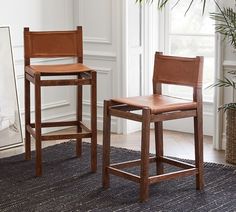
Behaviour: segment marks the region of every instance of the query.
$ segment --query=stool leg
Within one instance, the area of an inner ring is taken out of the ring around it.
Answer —
[[[157,174],[163,174],[164,172],[164,168],[163,163],[160,162],[160,160],[158,160],[158,158],[163,156],[163,123],[161,122],[155,122],[155,139],[156,155],[157,159],[156,164],[156,168]]]
[[[27,125],[31,124],[30,123],[30,115],[31,117],[30,110],[30,82],[26,77],[27,73],[25,73],[25,105],[25,158],[26,160],[30,160],[31,158],[31,138],[30,134],[27,129]]]
[[[91,142],[91,170],[92,172],[96,172],[97,168],[97,93],[96,86],[97,88],[96,81],[96,72],[94,71],[90,74],[92,74],[92,78],[91,93],[91,129],[92,133]]]
[[[194,117],[194,131],[195,149],[195,158],[196,168],[198,169],[198,173],[196,176],[196,189],[200,190],[203,189],[204,185],[203,171],[204,167],[203,162],[203,135],[202,116],[202,112],[197,112],[197,117]]]
[[[78,133],[82,132],[82,129],[79,122],[83,121],[82,120],[82,87],[83,86],[79,85],[77,87],[77,123],[78,121],[77,127],[77,131]],[[76,141],[76,155],[77,157],[81,157],[82,153],[82,140],[81,138],[77,138]],[[77,77],[80,78],[80,76]]]
[[[105,189],[109,188],[110,184],[109,174],[108,169],[109,164],[110,166],[110,133],[111,117],[109,113],[109,111],[110,101],[106,101],[105,99],[104,104],[104,112],[103,117],[104,115],[103,126],[103,167],[102,180],[103,186]]]
[[[149,184],[148,180],[149,176],[149,151],[150,133],[150,109],[143,109],[142,116],[143,114],[142,129],[141,150],[141,171],[140,175],[141,179],[140,186],[140,201],[143,202],[147,200],[149,195]]]
[[[42,174],[42,160],[41,139],[41,92],[40,79],[40,75],[36,74],[35,77],[35,132],[36,136],[35,140],[36,144],[36,176],[41,176]]]

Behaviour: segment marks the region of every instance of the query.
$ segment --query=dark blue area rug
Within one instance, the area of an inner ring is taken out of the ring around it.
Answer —
[[[195,177],[187,177],[164,182],[150,186],[150,197],[148,202],[144,203],[139,203],[139,186],[135,183],[111,175],[111,187],[107,190],[102,190],[101,181],[102,147],[98,145],[98,173],[90,173],[90,144],[86,143],[83,144],[83,156],[79,159],[75,157],[75,142],[68,142],[49,147],[43,150],[43,176],[38,178],[34,177],[34,160],[25,162],[23,154],[7,158],[0,159],[0,211],[40,211],[44,212],[53,211],[153,211],[236,211],[236,168],[217,164],[205,163],[205,179],[206,183],[204,191],[195,191]],[[119,148],[112,148],[112,162],[121,161],[139,158],[141,153]],[[135,173],[139,171],[138,167],[131,170],[130,171]],[[166,171],[170,171],[173,167],[166,167]],[[150,172],[155,171],[155,167],[151,167]]]

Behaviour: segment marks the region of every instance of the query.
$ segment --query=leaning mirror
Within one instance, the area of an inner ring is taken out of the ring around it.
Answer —
[[[10,35],[10,31],[9,27],[0,27],[0,150],[1,150],[15,146],[20,145],[23,143],[20,118],[19,108],[17,96],[16,81],[14,67],[12,52],[11,40]]]

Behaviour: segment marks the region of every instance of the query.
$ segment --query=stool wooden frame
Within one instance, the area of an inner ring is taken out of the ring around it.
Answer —
[[[36,176],[42,176],[42,142],[45,141],[67,139],[76,139],[76,155],[80,158],[82,151],[82,138],[91,138],[91,168],[92,172],[96,172],[97,166],[97,110],[96,71],[93,70],[83,65],[82,27],[80,25],[77,30],[65,31],[46,31],[36,32],[29,31],[29,28],[24,28],[24,46],[25,78],[25,157],[27,160],[31,159],[31,136],[35,138],[36,156]],[[77,113],[75,121],[49,122],[42,122],[41,117],[41,86],[77,86]],[[91,89],[91,129],[87,128],[82,122],[82,85],[90,85]],[[77,58],[77,63],[72,64],[42,65],[31,65],[31,58],[58,58],[60,57],[72,57]],[[76,126],[78,132],[71,134],[60,134],[46,135],[42,134],[42,128],[47,127],[63,127],[65,126]],[[35,96],[35,123],[31,123],[30,98],[30,82],[34,84]],[[62,79],[61,76],[75,76],[75,79]],[[46,76],[54,76],[54,79],[44,79]],[[60,76],[60,79],[55,79],[55,76]]]
[[[147,201],[149,194],[149,185],[158,182],[191,175],[196,175],[196,189],[203,189],[204,185],[203,172],[203,140],[202,117],[202,77],[203,57],[189,58],[165,56],[157,52],[155,56],[155,60],[153,80],[153,89],[154,95],[150,97],[154,102],[157,97],[157,103],[153,105],[145,104],[146,100],[142,102],[138,96],[137,104],[134,103],[135,97],[106,100],[104,102],[104,117],[103,140],[103,187],[107,189],[110,185],[109,175],[113,174],[140,184],[140,202]],[[141,159],[114,164],[110,164],[110,134],[111,116],[114,116],[140,122],[142,123],[141,154]],[[195,165],[189,164],[165,157],[163,151],[163,127],[162,122],[164,121],[189,117],[193,117],[194,121],[195,158]],[[162,96],[161,85],[163,83],[191,86],[193,89],[193,101],[176,104],[170,105],[171,102],[164,103],[158,100]],[[149,157],[150,123],[154,121],[155,131],[156,157]],[[164,173],[163,163],[165,163],[184,169],[182,170],[169,173]],[[121,169],[141,165],[140,176],[128,172]],[[156,163],[156,176],[149,176],[149,163]],[[142,114],[131,113],[136,110],[142,110]]]

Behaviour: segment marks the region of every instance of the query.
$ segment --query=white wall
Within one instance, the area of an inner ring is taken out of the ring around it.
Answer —
[[[1,4],[0,11],[0,26],[10,26],[15,66],[15,70],[17,78],[18,92],[20,103],[20,109],[24,125],[24,71],[23,48],[23,27],[29,27],[33,30],[61,30],[72,29],[79,25],[83,25],[84,43],[84,63],[97,71],[98,105],[98,129],[102,129],[103,115],[103,100],[113,97],[121,95],[122,89],[121,83],[122,61],[122,26],[122,14],[123,0],[54,0],[26,0],[20,1],[8,0]],[[67,120],[75,118],[75,89],[66,87],[43,88],[42,96],[43,120],[47,121],[58,120]],[[84,109],[84,115],[83,120],[88,121],[90,118],[89,103],[90,105],[89,94],[89,88],[85,88],[83,105]],[[120,131],[117,119],[112,119],[112,131]],[[57,60],[36,60],[41,63],[49,63],[58,62]],[[34,112],[34,104],[33,85],[32,87],[32,99],[31,103],[32,111],[32,115]],[[64,63],[69,61],[58,61]]]
[[[0,26],[10,26],[12,43],[14,56],[15,68],[17,79],[19,100],[20,104],[20,109],[22,116],[22,120],[24,123],[24,71],[23,48],[23,27],[29,27],[33,30],[54,30],[73,29],[74,26],[73,21],[73,0],[49,0],[51,1],[43,0],[23,0],[21,1],[10,0],[6,1],[2,1],[0,9]],[[47,94],[43,91],[43,99],[42,103],[43,113],[43,120],[50,120],[69,119],[73,117],[75,113],[74,89],[72,88],[58,88],[51,88],[47,89]],[[34,107],[32,103],[32,112]]]
[[[132,0],[52,0],[48,1],[44,0],[26,0],[18,1],[8,0],[1,4],[0,11],[0,26],[11,26],[11,32],[17,81],[19,90],[20,108],[22,115],[24,115],[23,75],[23,27],[28,26],[33,30],[43,30],[72,29],[79,25],[83,25],[84,35],[84,63],[98,71],[98,128],[102,130],[103,100],[113,97],[131,95],[142,92],[143,87],[141,90],[126,85],[133,81],[133,77],[125,72],[127,67],[134,67],[130,73],[138,69],[137,79],[135,81],[136,84],[140,84],[142,76],[140,74],[142,66],[140,58],[140,50],[143,45],[139,45],[142,39],[137,36],[133,38],[130,35],[139,33],[141,28],[142,20],[136,17],[141,12],[130,4]],[[43,92],[43,119],[49,120],[72,119],[75,114],[75,92],[74,88],[63,87],[59,88],[47,88],[47,95]],[[221,52],[223,56],[223,69],[226,71],[230,69],[236,69],[235,58],[235,52],[227,46],[223,45]],[[84,120],[89,120],[90,116],[89,109],[89,92],[85,88],[84,109],[85,107]],[[121,132],[121,122],[117,119],[113,119],[112,122],[113,131]],[[224,102],[233,100],[232,91],[225,90],[223,96]],[[139,60],[138,67],[132,66],[136,63],[132,61],[134,57],[136,62]],[[136,55],[131,52],[132,48],[138,51]],[[233,5],[233,0],[226,3]],[[132,25],[132,20],[136,21]],[[128,51],[125,50],[128,45]],[[220,127],[224,126],[224,122]],[[218,137],[222,138],[222,134]],[[127,55],[132,53],[129,57]]]
[[[83,25],[84,37],[84,63],[97,71],[97,83],[98,105],[98,129],[102,129],[103,105],[104,99],[109,99],[112,97],[120,96],[122,91],[121,75],[122,75],[122,40],[122,14],[123,0],[74,0],[74,25]],[[90,117],[89,108],[89,94],[88,90],[85,90],[85,95],[84,104],[85,110],[84,117],[87,121]],[[118,124],[118,119],[112,119],[112,131],[120,131]]]

